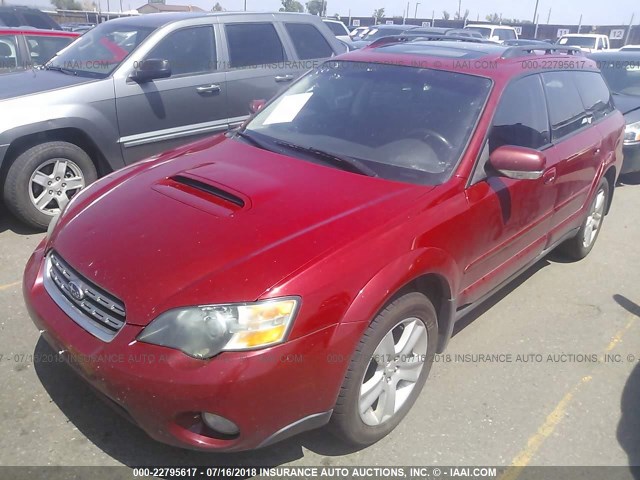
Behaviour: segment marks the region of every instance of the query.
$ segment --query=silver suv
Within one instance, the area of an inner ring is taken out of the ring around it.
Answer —
[[[267,99],[323,59],[342,53],[345,49],[318,17],[304,14],[232,13],[208,14],[157,14],[113,20],[97,26],[61,52],[42,69],[9,74],[0,77],[0,179],[5,204],[14,215],[32,226],[45,228],[52,217],[59,213],[74,194],[99,176],[146,157],[213,133],[224,131],[241,123],[249,114],[253,100]]]

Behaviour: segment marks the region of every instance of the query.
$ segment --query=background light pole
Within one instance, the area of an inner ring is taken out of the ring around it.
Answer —
[[[539,3],[539,0],[536,0],[534,11],[533,18],[533,23],[537,22],[536,21],[537,12]]]
[[[415,7],[415,11],[414,18],[417,18],[418,8],[418,6],[422,3],[418,2],[417,2]]]

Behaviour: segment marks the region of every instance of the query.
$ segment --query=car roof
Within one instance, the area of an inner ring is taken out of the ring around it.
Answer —
[[[532,49],[539,50],[546,45],[533,45],[509,47],[494,43],[486,43],[472,42],[460,37],[450,40],[445,36],[431,40],[418,38],[413,40],[408,37],[399,36],[383,38],[362,49],[341,55],[339,59],[361,62],[404,65],[419,68],[433,68],[472,74],[490,78],[519,76],[527,72],[545,71],[544,66],[549,62],[528,62],[525,69],[524,61],[538,59],[542,56],[528,52]],[[570,49],[576,53],[571,54],[558,51],[558,46],[549,44],[545,47],[555,50],[544,55],[544,59],[581,59],[581,69],[597,71],[596,63],[586,57],[576,48]]]
[[[24,34],[40,36],[72,37],[76,37],[80,36],[78,33],[66,31],[49,29],[39,29],[26,26],[24,27],[0,27],[0,34]]]
[[[583,37],[587,38],[594,37],[605,37],[608,35],[591,33],[587,34],[569,33],[570,34],[565,34],[560,37]]]
[[[619,51],[613,50],[608,51],[602,51],[588,54],[588,57],[595,60],[605,60],[627,61],[640,62],[640,51],[625,50]]]
[[[478,27],[495,28],[499,28],[514,29],[514,28],[508,25],[489,24],[487,23],[476,23],[474,24],[467,24],[464,28]]]
[[[292,17],[307,17],[318,18],[307,13],[283,12],[270,13],[260,12],[162,12],[153,14],[139,15],[125,17],[109,20],[109,24],[113,25],[115,23],[129,25],[134,25],[144,27],[159,27],[171,23],[194,18],[237,16],[245,16],[254,18],[273,19]]]

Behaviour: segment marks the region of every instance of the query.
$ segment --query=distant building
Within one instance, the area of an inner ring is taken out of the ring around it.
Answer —
[[[136,10],[141,14],[158,13],[165,12],[204,12],[204,10],[196,6],[188,5],[169,5],[162,3],[157,3],[149,3],[142,6]]]

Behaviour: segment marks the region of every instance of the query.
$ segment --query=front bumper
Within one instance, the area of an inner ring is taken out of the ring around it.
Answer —
[[[625,174],[629,173],[640,172],[640,143],[633,145],[624,145],[623,150],[623,163],[621,171],[621,174]]]
[[[135,341],[143,327],[126,324],[110,343],[103,342],[77,325],[53,301],[43,286],[44,241],[32,255],[25,270],[23,291],[29,314],[44,338],[88,383],[111,401],[154,439],[174,446],[207,450],[236,451],[257,448],[328,421],[340,387],[354,343],[363,325],[358,324],[332,325],[308,335],[271,348],[249,352],[226,352],[206,361],[194,359],[176,350]],[[236,438],[222,438],[201,422],[199,412],[211,412],[232,420],[241,430]]]

